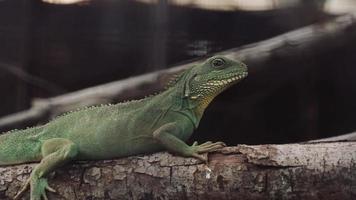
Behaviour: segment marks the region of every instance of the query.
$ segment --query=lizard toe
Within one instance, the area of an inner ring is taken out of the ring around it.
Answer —
[[[29,178],[24,185],[19,192],[15,195],[14,200],[19,200],[24,194],[27,190],[28,188],[29,190],[30,185],[30,181],[31,179]]]
[[[48,182],[46,178],[33,178],[31,181],[31,200],[41,200],[41,197],[46,200],[47,199],[48,199],[46,192],[47,190],[51,192],[55,192],[55,190],[48,185]]]
[[[204,153],[211,152],[217,150],[226,146],[224,143],[220,142],[216,142],[216,143],[205,144],[205,143],[201,145],[198,146],[197,151],[199,153]]]
[[[192,156],[206,163],[207,163],[208,160],[206,156],[198,154],[199,153],[193,153]]]

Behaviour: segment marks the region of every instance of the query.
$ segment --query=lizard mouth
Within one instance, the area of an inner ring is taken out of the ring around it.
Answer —
[[[220,78],[222,79],[214,80],[210,80],[205,84],[208,86],[224,86],[232,84],[237,82],[245,78],[248,74],[247,70],[246,72],[231,74],[229,74],[225,77]]]

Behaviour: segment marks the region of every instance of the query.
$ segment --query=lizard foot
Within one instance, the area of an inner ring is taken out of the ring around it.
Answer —
[[[197,143],[196,140],[190,148],[192,153],[191,152],[191,156],[196,158],[205,162],[207,162],[207,158],[199,154],[201,154],[211,152],[224,147],[226,146],[226,144],[222,142],[216,142],[214,143],[210,141],[206,142],[202,144],[198,145],[198,141]]]
[[[41,196],[44,200],[48,200],[46,193],[46,189],[47,190],[51,192],[56,192],[56,190],[55,190],[49,186],[46,178],[41,178],[33,177],[31,176],[27,181],[23,187],[19,192],[14,198],[16,200],[20,199],[20,198],[26,191],[29,187],[31,189],[31,193],[30,200],[41,200]]]

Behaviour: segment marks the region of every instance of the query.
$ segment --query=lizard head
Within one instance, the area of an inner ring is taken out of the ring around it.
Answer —
[[[189,98],[193,100],[210,100],[230,86],[240,81],[246,77],[248,73],[247,70],[247,66],[243,63],[239,61],[235,61],[222,56],[215,56],[208,59],[203,63],[191,68],[188,76],[185,80],[184,93],[184,97]]]

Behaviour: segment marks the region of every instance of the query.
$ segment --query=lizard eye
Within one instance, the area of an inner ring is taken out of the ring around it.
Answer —
[[[211,61],[212,66],[217,68],[222,67],[225,63],[225,61],[224,60],[220,58],[217,58]]]

